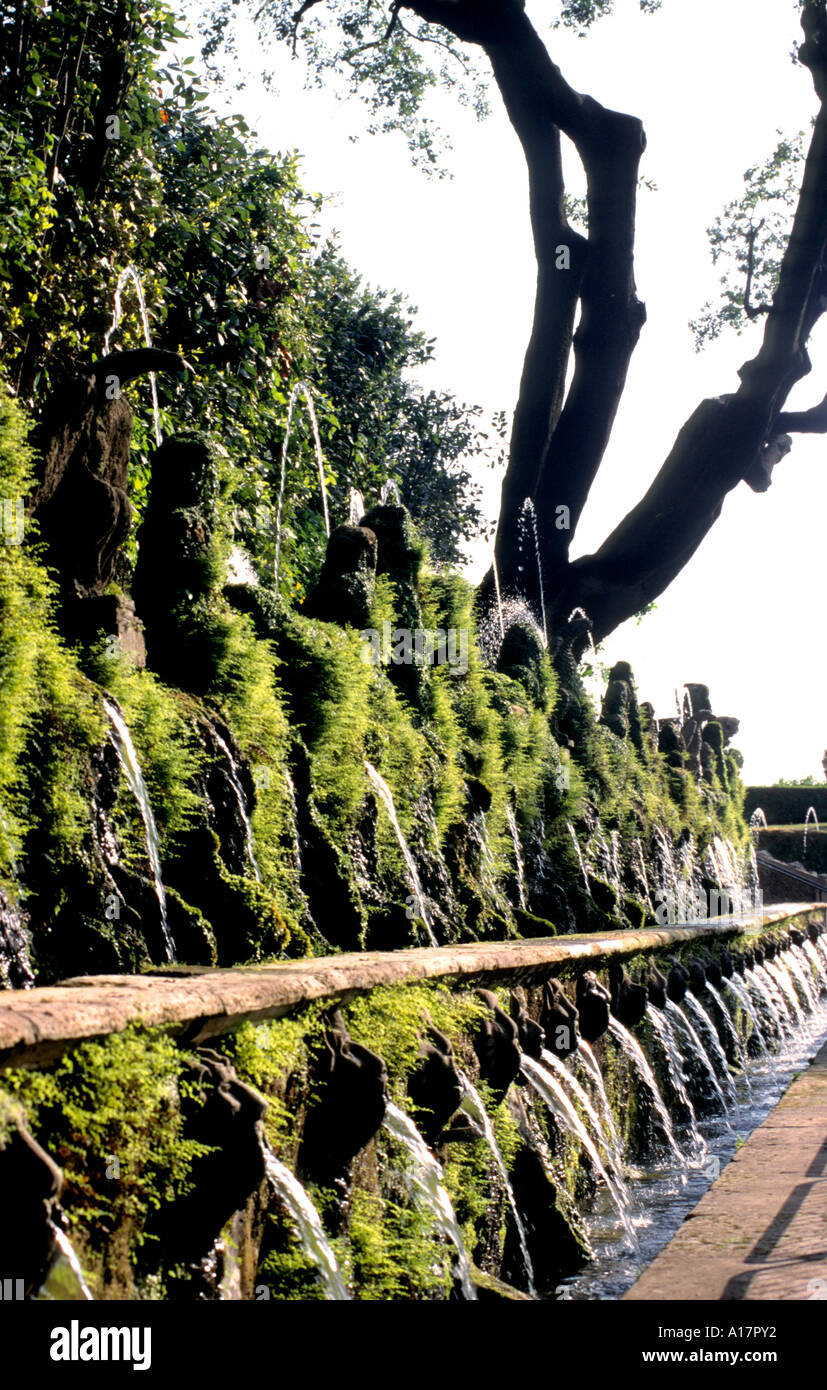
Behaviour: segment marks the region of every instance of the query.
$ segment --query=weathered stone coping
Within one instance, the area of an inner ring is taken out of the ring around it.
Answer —
[[[680,926],[526,940],[477,943],[386,952],[366,952],[229,969],[177,967],[136,976],[88,976],[73,978],[54,986],[22,991],[0,991],[0,1068],[44,1066],[77,1043],[100,1038],[136,1023],[169,1029],[194,1044],[233,1030],[246,1020],[257,1022],[285,1015],[304,1003],[325,998],[340,1004],[375,987],[435,979],[495,982],[506,978],[518,982],[551,975],[562,966],[578,964],[599,966],[609,958],[627,958],[642,952],[669,949],[694,940],[757,932],[794,918],[825,920],[825,904],[778,904],[763,912]]]

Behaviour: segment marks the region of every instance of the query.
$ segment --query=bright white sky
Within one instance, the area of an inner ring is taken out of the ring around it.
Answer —
[[[684,421],[702,398],[735,389],[737,367],[757,350],[760,325],[739,339],[733,333],[696,356],[687,323],[715,293],[718,276],[709,259],[705,230],[727,201],[740,194],[743,171],[773,151],[778,133],[794,134],[808,124],[816,105],[809,74],[788,57],[798,32],[794,0],[664,0],[662,12],[643,17],[635,0],[617,0],[616,16],[600,21],[585,40],[563,31],[549,37],[555,59],[573,86],[643,119],[649,140],[641,171],[659,190],[640,194],[636,267],[638,291],[649,310],[611,444],[577,536],[574,555],[592,551],[648,486]],[[265,56],[251,28],[242,37],[244,91],[227,93],[229,109],[242,111],[269,149],[302,151],[304,186],[333,196],[321,218],[323,232],[337,230],[343,255],[374,285],[402,290],[419,309],[418,325],[438,343],[427,381],[489,411],[513,408],[532,315],[535,269],[527,211],[527,181],[520,147],[493,90],[491,118],[481,124],[447,98],[436,103],[453,143],[452,180],[430,181],[411,168],[401,136],[349,138],[367,125],[359,103],[342,105],[321,89],[302,90],[303,67],[278,50]],[[741,484],[695,557],[641,624],[626,623],[605,644],[603,660],[630,660],[641,697],[652,700],[660,716],[674,712],[674,688],[689,680],[707,683],[716,712],[740,716],[746,780],[754,784],[811,774],[820,780],[827,733],[824,696],[827,656],[819,617],[827,507],[827,439],[802,437],[775,471],[770,492],[758,496]],[[811,344],[814,371],[789,400],[794,409],[816,404],[827,390],[827,353],[824,333]],[[278,75],[278,93],[266,93],[257,80],[263,61]],[[496,514],[500,478],[489,471],[485,476],[489,513]],[[482,574],[491,557],[481,550],[473,556],[472,575]],[[543,5],[528,3],[535,23],[542,24]]]

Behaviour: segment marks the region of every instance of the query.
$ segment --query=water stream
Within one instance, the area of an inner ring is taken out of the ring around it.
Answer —
[[[252,827],[247,808],[247,799],[240,782],[238,765],[227,743],[218,732],[213,723],[210,725],[212,737],[226,760],[229,778],[237,804],[238,813],[244,829],[246,852],[256,880],[261,881],[260,869],[255,854]]]
[[[515,865],[519,905],[522,910],[526,910],[527,906],[526,884],[523,858],[520,845],[519,833],[515,813],[510,803],[506,809],[506,816],[511,834],[514,847]]]
[[[386,810],[401,850],[408,874],[409,884],[417,904],[418,914],[424,924],[431,945],[435,946],[439,944],[432,930],[430,915],[425,900],[418,873],[414,859],[398,821],[395,805],[390,787],[372,764],[366,761],[365,767],[369,780]]]
[[[340,1301],[348,1300],[349,1296],[332,1247],[324,1232],[319,1214],[304,1188],[292,1172],[265,1145],[264,1156],[267,1178],[273,1190],[285,1208],[296,1230],[304,1254],[315,1264],[327,1300]]]
[[[407,1149],[413,1164],[411,1179],[417,1201],[431,1216],[436,1226],[455,1246],[457,1254],[457,1272],[464,1299],[476,1300],[476,1293],[472,1284],[470,1262],[449,1196],[442,1183],[442,1170],[414,1124],[393,1102],[388,1102],[383,1125],[393,1137]]]
[[[518,1237],[529,1293],[535,1296],[534,1271],[528,1248],[525,1229],[508,1175],[508,1171],[497,1143],[492,1124],[481,1098],[472,1083],[464,1075],[460,1074],[464,1089],[461,1107],[480,1127],[500,1175],[511,1211]]]
[[[168,961],[175,962],[175,946],[168,926],[166,897],[161,871],[159,839],[150,800],[137,755],[128,727],[118,706],[113,701],[103,700],[103,706],[111,725],[111,740],[116,751],[128,784],[136,800],[144,826],[148,857],[153,876],[155,892],[159,903],[160,918]]]
[[[681,1097],[679,1081],[684,1057],[705,1058],[704,1069],[710,1084],[715,1077],[719,1101],[718,1113],[697,1116],[675,1128],[685,1143],[696,1133],[700,1143],[692,1143],[689,1162],[683,1175],[649,1161],[629,1173],[628,1186],[636,1209],[635,1228],[640,1248],[637,1256],[618,1232],[607,1231],[599,1210],[583,1213],[595,1257],[580,1274],[564,1281],[557,1294],[564,1299],[601,1300],[621,1298],[640,1272],[666,1244],[735,1151],[737,1141],[748,1136],[764,1119],[827,1037],[827,953],[820,937],[811,954],[804,946],[785,950],[772,961],[778,999],[786,1002],[787,1021],[793,1010],[788,998],[797,969],[804,971],[802,957],[812,968],[806,1008],[810,1029],[782,1030],[778,1022],[780,1015],[761,966],[724,981],[724,991],[710,990],[721,1001],[725,992],[740,1006],[747,1027],[759,1035],[759,1055],[749,1058],[741,1050],[750,1072],[731,1078],[737,1098],[731,1126],[723,1109],[724,1096],[700,1034],[682,1008],[670,1000],[664,1013],[649,1006],[649,1018],[658,1042],[670,1055],[676,1091],[683,1105],[689,1094]],[[695,1001],[714,1030],[716,1025],[702,1003]],[[734,1027],[739,1017],[726,1009]],[[695,1008],[689,1004],[691,1017],[700,1020]]]

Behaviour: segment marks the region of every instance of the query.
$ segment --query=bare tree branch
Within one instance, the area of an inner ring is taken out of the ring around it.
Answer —
[[[810,370],[806,341],[827,305],[827,112],[823,105],[814,125],[792,231],[781,264],[779,284],[766,320],[760,351],[739,372],[741,383],[736,393],[702,402],[681,430],[671,452],[645,496],[594,554],[573,563],[553,603],[556,622],[562,626],[574,605],[582,606],[591,618],[596,641],[657,597],[683,568],[719,516],[726,496],[742,479],[759,492],[767,489],[771,467],[789,450],[793,416],[780,411],[793,385]],[[805,0],[802,21],[807,41],[800,51],[801,61],[811,69],[818,95],[827,96],[827,5],[824,0]],[[808,421],[820,418],[816,412],[803,412]]]

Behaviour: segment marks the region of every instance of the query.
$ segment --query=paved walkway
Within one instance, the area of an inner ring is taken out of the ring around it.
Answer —
[[[827,1298],[827,1044],[806,1071],[797,1078],[764,1123],[756,1129],[684,1223],[679,1232],[624,1297],[630,1300],[796,1301]]]

